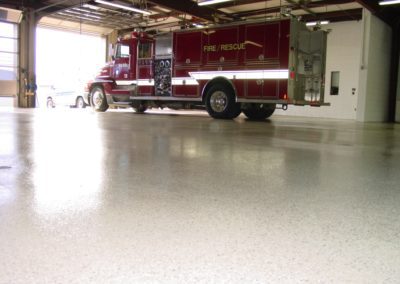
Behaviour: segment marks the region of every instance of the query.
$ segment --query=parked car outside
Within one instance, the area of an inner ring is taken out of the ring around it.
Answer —
[[[39,85],[36,92],[38,100],[37,100],[39,108],[45,106],[48,108],[53,108],[57,106],[66,106],[78,108],[85,108],[86,104],[83,99],[82,91],[78,91],[72,88],[60,87],[56,87],[53,85]]]

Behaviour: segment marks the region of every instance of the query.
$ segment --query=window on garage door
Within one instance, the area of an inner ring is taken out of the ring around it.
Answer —
[[[17,94],[18,60],[18,29],[16,24],[0,22],[0,96],[13,96]]]

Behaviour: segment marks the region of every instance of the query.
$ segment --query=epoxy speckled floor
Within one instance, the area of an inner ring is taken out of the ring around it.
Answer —
[[[126,111],[96,113],[71,109],[58,111],[20,110],[0,112],[0,283],[399,283],[400,276],[400,125],[374,124],[315,119],[275,117],[265,122],[250,122],[241,117],[233,121],[214,120],[203,114],[187,112],[177,116],[164,112],[139,115]]]

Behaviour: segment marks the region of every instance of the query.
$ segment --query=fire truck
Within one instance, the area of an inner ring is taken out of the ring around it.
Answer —
[[[118,40],[112,59],[86,87],[85,101],[97,111],[104,112],[110,107],[131,107],[140,114],[150,108],[162,108],[167,107],[173,109],[205,108],[212,118],[229,119],[236,118],[242,111],[249,119],[264,119],[272,115],[276,108],[287,109],[288,105],[301,105],[320,106],[329,104],[324,102],[324,81],[327,33],[322,30],[311,30],[303,23],[293,18],[271,21],[264,21],[248,23],[241,23],[175,31],[154,36],[141,32],[133,32],[128,36]]]

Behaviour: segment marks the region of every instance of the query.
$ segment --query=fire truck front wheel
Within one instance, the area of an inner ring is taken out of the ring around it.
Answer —
[[[233,91],[221,84],[216,84],[210,88],[206,95],[205,105],[207,111],[211,117],[221,119],[230,119],[234,118],[240,114],[240,104],[235,103],[235,96]]]
[[[93,88],[91,92],[91,103],[94,110],[99,112],[103,112],[107,110],[109,106],[108,105],[106,99],[106,97],[104,91],[101,87],[97,86]]]

